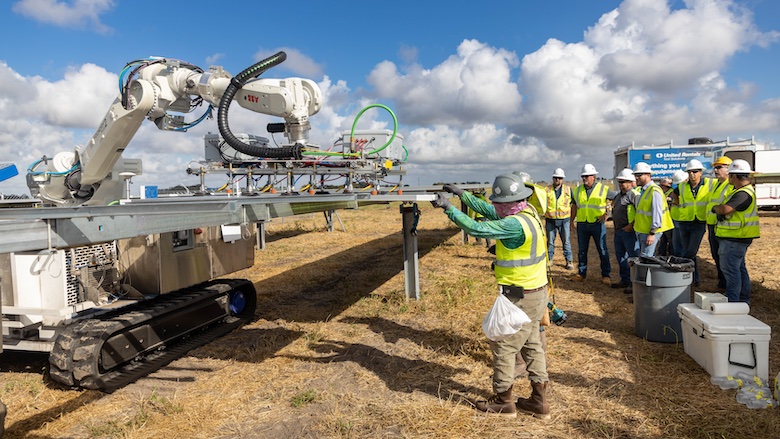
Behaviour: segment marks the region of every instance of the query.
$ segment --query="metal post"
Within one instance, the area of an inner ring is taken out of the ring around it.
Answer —
[[[256,224],[257,229],[256,246],[259,250],[265,250],[266,246],[265,236],[266,234],[266,226],[265,221],[261,221]]]
[[[416,204],[401,206],[404,250],[404,262],[405,292],[407,300],[413,298],[419,301],[420,295],[418,265],[418,252],[417,233],[416,228],[419,211]]]
[[[333,212],[335,211],[329,210],[323,212],[325,218],[326,224],[326,230],[329,232],[333,232],[334,228],[333,217]]]
[[[470,210],[468,206],[461,200],[460,203],[461,204],[460,209],[463,213],[469,216],[469,212]],[[469,236],[466,232],[462,230],[461,232],[462,238],[462,244],[467,244],[469,240]]]

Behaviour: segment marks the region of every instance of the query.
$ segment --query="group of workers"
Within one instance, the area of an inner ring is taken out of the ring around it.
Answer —
[[[548,270],[554,255],[555,236],[561,236],[565,269],[575,269],[569,236],[576,231],[578,243],[577,273],[572,276],[575,281],[586,279],[588,264],[588,247],[591,239],[595,242],[600,260],[601,283],[630,292],[629,258],[669,254],[694,260],[694,285],[698,285],[699,279],[696,257],[703,235],[707,232],[718,272],[719,288],[723,288],[729,300],[750,302],[750,281],[745,265],[745,254],[752,240],[760,236],[755,191],[750,183],[751,170],[748,162],[721,157],[713,163],[715,178],[702,177],[704,167],[700,161],[693,159],[673,178],[654,183],[652,166],[642,162],[617,174],[618,192],[595,180],[598,172],[592,164],[584,165],[581,172],[582,184],[574,188],[566,186],[563,168],[554,169],[552,183],[545,188],[534,184],[528,173],[518,172],[498,175],[493,182],[490,202],[452,184],[444,184],[443,190],[459,197],[462,203],[477,214],[478,220],[455,208],[444,193],[437,193],[432,203],[434,207],[442,208],[449,219],[472,237],[496,240],[494,270],[499,291],[527,314],[531,322],[509,337],[489,342],[493,357],[492,397],[475,402],[475,408],[481,412],[515,418],[518,412],[544,419],[551,417],[547,394],[549,381],[541,323],[547,312],[548,296]],[[620,269],[620,281],[613,284],[606,236],[607,206],[611,206],[615,230],[614,245]],[[528,398],[512,398],[516,363],[524,362],[532,391]],[[659,244],[667,247],[663,254]]]

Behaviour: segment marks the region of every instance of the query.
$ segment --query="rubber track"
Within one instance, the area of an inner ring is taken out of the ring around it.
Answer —
[[[109,393],[162,367],[193,349],[228,333],[246,323],[244,319],[228,316],[216,322],[203,326],[161,346],[139,358],[135,358],[113,370],[101,372],[99,368],[99,359],[104,341],[117,334],[203,300],[212,300],[240,287],[254,289],[251,283],[245,280],[222,279],[166,294],[72,324],[59,335],[50,354],[50,376],[56,381],[65,385],[105,391]]]

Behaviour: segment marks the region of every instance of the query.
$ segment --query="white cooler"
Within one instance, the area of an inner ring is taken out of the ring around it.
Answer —
[[[710,309],[702,309],[692,303],[678,304],[678,314],[681,320],[684,350],[689,355],[712,376],[734,376],[737,372],[742,371],[767,380],[769,376],[769,341],[771,337],[771,327],[744,312],[740,313],[739,306],[735,303],[715,303],[715,313]],[[733,313],[727,310],[738,310]],[[742,304],[748,310],[747,304]]]

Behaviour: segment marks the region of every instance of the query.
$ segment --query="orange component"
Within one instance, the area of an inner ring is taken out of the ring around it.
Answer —
[[[312,195],[316,193],[315,192],[314,189],[310,189],[309,188],[308,193]]]
[[[270,192],[273,194],[277,193],[276,189],[275,188],[271,188]]]
[[[403,190],[399,189],[397,192],[398,195],[402,195],[403,194]]]
[[[377,190],[372,190],[371,193],[372,195],[376,195],[378,194]]]

